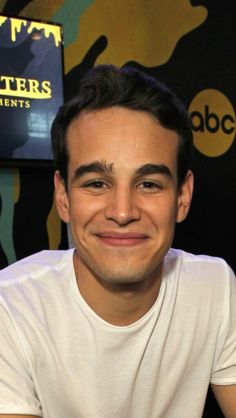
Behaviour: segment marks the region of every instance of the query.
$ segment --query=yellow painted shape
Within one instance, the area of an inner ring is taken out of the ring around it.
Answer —
[[[52,35],[56,46],[59,46],[62,41],[61,30],[62,29],[58,26],[51,24],[39,22],[34,22],[32,21],[29,26],[27,31],[29,34],[36,30],[38,31],[43,30],[46,38],[49,38],[50,35]],[[20,33],[22,29],[22,26],[26,26],[28,22],[24,19],[20,19],[10,18],[11,28],[11,38],[12,42],[15,42],[17,37],[17,33]],[[0,26],[8,19],[4,17],[0,17]]]
[[[0,10],[2,11],[4,8],[8,0],[0,0]]]
[[[21,11],[20,15],[30,18],[34,17],[40,20],[51,20],[51,18],[64,3],[66,0],[35,0],[31,2]]]
[[[7,19],[7,17],[0,16],[0,27],[4,22],[5,24],[5,22]]]
[[[57,212],[57,211],[56,207],[54,202],[49,213],[47,220],[47,227],[49,243],[49,249],[53,250],[58,249],[61,239],[61,221]]]
[[[18,169],[14,169],[12,170],[13,180],[13,188],[14,200],[14,204],[16,204],[19,198],[20,194],[20,178],[19,171]]]
[[[51,34],[54,38],[55,44],[58,47],[62,40],[61,34],[61,30],[59,26],[52,25],[39,22],[31,22],[31,23],[28,29],[28,33],[32,33],[33,30],[43,30],[46,38],[50,38],[49,37]]]
[[[23,19],[18,19],[10,18],[11,26],[11,38],[12,42],[15,42],[16,40],[16,35],[21,32],[22,26],[26,26],[27,25],[27,21]]]
[[[214,89],[207,89],[198,93],[193,99],[189,107],[189,113],[197,112],[197,114],[192,120],[194,126],[201,124],[201,128],[193,132],[193,139],[195,147],[204,155],[210,157],[217,157],[223,155],[232,145],[235,139],[236,125],[235,123],[236,117],[233,106],[230,101],[229,98],[219,91]]]
[[[81,61],[88,50],[101,35],[105,35],[108,40],[108,45],[104,52],[98,57],[97,63],[111,63],[120,66],[129,61],[136,61],[148,67],[161,65],[168,61],[171,56],[178,41],[186,34],[204,22],[207,17],[207,9],[201,6],[193,7],[188,0],[150,0],[123,0],[112,2],[109,0],[95,0],[86,10],[81,17],[77,40],[66,48],[65,53],[65,67],[67,72]]]

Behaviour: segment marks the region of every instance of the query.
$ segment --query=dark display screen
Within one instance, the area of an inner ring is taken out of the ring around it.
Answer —
[[[63,104],[63,58],[62,25],[26,19],[13,18],[0,15],[0,165],[8,162],[16,166],[18,162],[41,161],[52,161],[50,138],[50,130],[52,121],[58,109]]]

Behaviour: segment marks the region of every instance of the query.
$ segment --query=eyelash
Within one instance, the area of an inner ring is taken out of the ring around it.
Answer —
[[[102,180],[96,179],[98,180],[94,180],[87,182],[84,186],[84,187],[100,189],[104,188],[104,186],[109,186]]]
[[[136,188],[139,189],[146,191],[150,193],[162,190],[163,188],[163,186],[162,185],[151,180],[143,180],[143,181],[137,184]],[[83,187],[88,188],[90,188],[96,190],[100,190],[109,188],[110,186],[108,183],[103,180],[98,179],[94,179],[84,184]]]
[[[143,188],[141,189],[147,189],[145,190],[152,191],[161,190],[163,188],[162,185],[151,180],[146,180],[142,181],[142,183],[140,183],[139,187]]]

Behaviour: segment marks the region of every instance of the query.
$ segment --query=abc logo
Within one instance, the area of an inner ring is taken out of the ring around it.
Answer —
[[[229,149],[233,142],[235,137],[235,112],[228,98],[219,91],[212,89],[208,89],[197,94],[192,101],[189,107],[189,111],[191,115],[193,134],[193,139],[195,147],[203,154],[210,157],[216,157],[222,155]]]

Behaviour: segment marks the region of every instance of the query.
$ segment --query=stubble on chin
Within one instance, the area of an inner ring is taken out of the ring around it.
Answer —
[[[95,261],[87,260],[87,258],[80,255],[78,251],[75,251],[74,258],[74,265],[78,283],[83,276],[83,281],[87,280],[90,282],[95,281],[104,287],[118,290],[122,288],[133,290],[144,287],[147,287],[153,284],[153,282],[157,282],[161,281],[162,275],[162,269],[163,263],[154,264],[154,266],[143,263],[139,266],[134,263],[130,264],[124,261],[125,259],[115,263],[110,262],[100,263]]]

